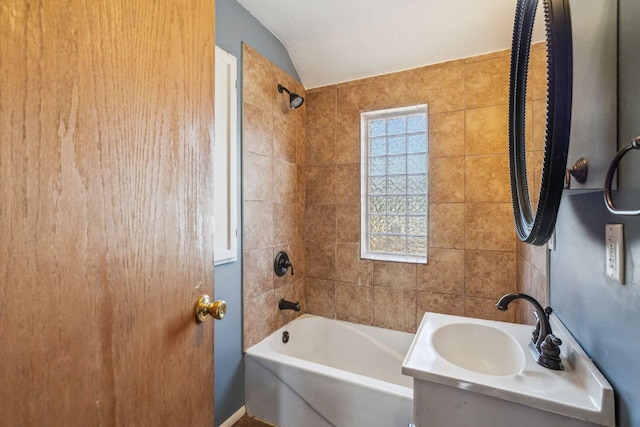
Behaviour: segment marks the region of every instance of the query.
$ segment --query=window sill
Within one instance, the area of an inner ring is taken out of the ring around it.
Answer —
[[[416,256],[408,255],[392,254],[370,253],[361,253],[361,259],[365,259],[381,261],[396,262],[408,263],[419,264],[427,264],[427,256]]]

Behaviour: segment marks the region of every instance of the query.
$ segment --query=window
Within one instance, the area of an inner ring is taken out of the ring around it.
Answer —
[[[428,147],[427,105],[414,106],[361,113],[361,257],[369,259],[419,263],[427,263],[427,220],[428,204],[427,191],[428,163],[427,159]]]
[[[215,238],[214,259],[215,265],[231,262],[237,260],[237,164],[236,154],[238,145],[237,136],[237,101],[236,78],[237,66],[235,57],[216,46],[215,56],[215,119],[214,158],[214,192],[215,214]]]

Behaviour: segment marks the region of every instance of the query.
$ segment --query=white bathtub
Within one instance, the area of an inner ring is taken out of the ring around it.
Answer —
[[[402,363],[414,336],[412,334],[307,315],[303,315],[247,350],[245,360],[245,385],[246,407],[249,414],[282,427],[407,427],[413,418],[413,378],[401,374]],[[285,344],[282,339],[284,330],[289,333],[289,341]]]

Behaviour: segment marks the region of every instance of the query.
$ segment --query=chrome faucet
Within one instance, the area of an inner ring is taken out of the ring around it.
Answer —
[[[545,367],[556,370],[564,370],[560,357],[560,346],[563,342],[553,334],[551,326],[549,322],[549,316],[552,312],[551,307],[543,308],[537,300],[530,296],[525,294],[518,293],[516,294],[506,294],[499,300],[495,307],[502,311],[506,311],[510,302],[516,299],[523,299],[531,303],[534,307],[537,320],[535,328],[532,334],[531,346],[537,363]]]

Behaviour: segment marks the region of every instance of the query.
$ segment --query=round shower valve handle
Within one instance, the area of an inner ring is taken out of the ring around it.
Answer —
[[[274,270],[277,276],[284,276],[289,268],[291,268],[291,274],[294,275],[294,271],[293,266],[291,262],[287,253],[281,250],[276,256],[274,262]]]

